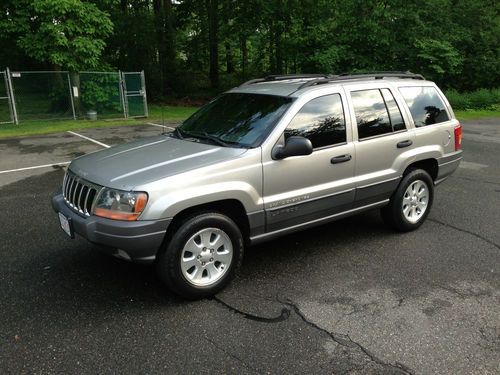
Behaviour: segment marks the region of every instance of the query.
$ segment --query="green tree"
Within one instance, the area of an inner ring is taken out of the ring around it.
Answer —
[[[95,68],[99,65],[101,55],[105,47],[104,39],[112,33],[113,25],[107,13],[103,12],[94,4],[78,0],[8,0],[3,5],[3,16],[0,20],[0,31],[10,36],[25,53],[25,54],[42,63],[48,63],[55,68],[62,68],[74,71],[78,70]]]

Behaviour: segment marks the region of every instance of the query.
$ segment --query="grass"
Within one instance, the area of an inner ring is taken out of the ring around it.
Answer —
[[[455,115],[458,120],[471,120],[475,119],[494,118],[500,118],[500,110],[455,110]]]
[[[143,124],[149,122],[161,123],[162,121],[169,122],[178,122],[184,120],[196,111],[197,107],[180,107],[166,106],[162,107],[158,105],[149,105],[149,118],[123,119],[110,119],[93,121],[87,120],[42,120],[21,122],[19,125],[9,124],[0,124],[0,138],[6,138],[30,135],[37,135],[62,132],[81,129],[120,126],[135,125]]]

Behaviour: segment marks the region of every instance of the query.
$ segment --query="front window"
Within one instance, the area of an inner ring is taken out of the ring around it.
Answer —
[[[339,94],[332,94],[313,99],[304,105],[292,120],[285,131],[285,138],[292,136],[302,136],[308,138],[311,142],[314,149],[329,146],[346,142],[346,131],[343,108],[341,98]]]
[[[220,96],[200,109],[178,127],[177,135],[184,138],[193,137],[223,145],[239,147],[256,147],[262,142],[288,108],[292,102],[292,98],[270,95],[239,93],[228,93]]]

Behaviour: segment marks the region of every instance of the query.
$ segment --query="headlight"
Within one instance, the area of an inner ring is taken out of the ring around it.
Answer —
[[[136,220],[143,210],[146,205],[148,198],[147,192],[128,192],[105,188],[100,194],[94,208],[94,215],[116,220],[123,220],[132,221]]]

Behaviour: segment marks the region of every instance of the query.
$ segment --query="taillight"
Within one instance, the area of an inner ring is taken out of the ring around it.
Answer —
[[[455,151],[457,151],[461,149],[462,139],[462,127],[459,123],[454,129],[455,148]]]

